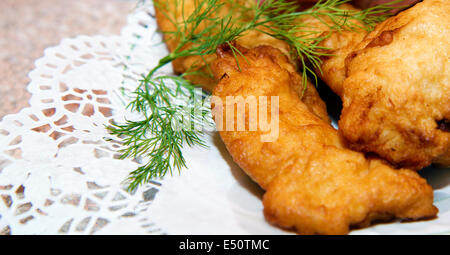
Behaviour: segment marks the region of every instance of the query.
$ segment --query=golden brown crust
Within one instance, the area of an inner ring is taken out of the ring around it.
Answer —
[[[260,138],[270,132],[259,129],[255,131],[220,131],[220,135],[232,157],[241,168],[266,191],[263,200],[265,217],[270,222],[286,228],[294,228],[299,234],[347,234],[350,226],[366,226],[374,219],[403,218],[416,219],[435,216],[438,210],[432,205],[433,199],[432,188],[416,173],[408,169],[396,170],[379,160],[365,158],[363,154],[346,149],[338,132],[310,110],[312,108],[301,101],[295,89],[300,77],[279,50],[267,46],[263,46],[248,50],[242,49],[247,60],[240,58],[240,70],[237,66],[234,57],[224,49],[219,50],[221,57],[212,64],[213,71],[219,82],[212,94],[226,102],[227,96],[256,96],[279,97],[279,136],[274,142],[263,142]],[[250,123],[247,108],[245,118],[247,127]],[[316,98],[316,103],[320,100],[317,94],[310,94]],[[268,116],[273,115],[269,104]],[[227,112],[223,109],[219,112],[226,116]],[[239,117],[235,111],[234,122]],[[216,122],[218,114],[213,110]],[[310,85],[307,90],[315,90]]]
[[[366,152],[374,152],[398,166],[420,169],[432,163],[433,160],[444,156],[450,147],[450,133],[440,129],[437,123],[450,119],[450,85],[449,81],[450,31],[450,2],[441,0],[426,0],[380,24],[359,43],[347,57],[345,65],[346,75],[341,93],[344,106],[339,124],[341,131],[354,149]]]
[[[246,172],[264,188],[283,166],[291,164],[291,154],[295,153],[299,139],[288,138],[290,134],[295,134],[297,116],[291,113],[288,109],[297,107],[294,102],[299,101],[307,114],[312,125],[321,120],[331,133],[333,128],[327,125],[330,121],[326,111],[326,107],[313,86],[309,84],[305,93],[306,97],[301,98],[307,103],[300,102],[298,91],[302,87],[302,80],[288,60],[280,51],[271,47],[261,46],[250,52],[239,46],[240,51],[244,53],[247,59],[258,59],[257,65],[248,66],[246,59],[240,58],[239,65],[246,72],[239,72],[234,57],[230,57],[229,52],[224,53],[223,58],[212,63],[213,72],[220,85],[215,87],[213,95],[220,97],[229,93],[231,86],[225,87],[221,85],[232,75],[239,74],[241,81],[232,80],[244,83],[250,81],[262,85],[267,81],[276,81],[280,83],[280,89],[285,89],[286,95],[291,100],[284,100],[279,103],[286,103],[286,112],[279,112],[287,118],[282,120],[290,123],[281,127],[294,127],[291,129],[280,129],[279,139],[291,139],[284,144],[272,143],[260,144],[260,136],[270,132],[252,132],[245,134],[247,132],[221,132],[222,138],[229,135],[232,139],[231,143],[224,142],[230,151],[242,151],[238,153],[231,153],[236,162],[244,169],[252,169],[252,172]],[[238,86],[233,88],[239,91],[239,95],[244,97],[277,94],[274,92],[264,91],[264,89],[276,90],[279,88],[265,87],[257,88]],[[340,139],[337,137],[329,137],[324,133],[311,133],[311,139],[330,139]],[[263,169],[258,167],[259,161],[255,160],[251,166],[247,158],[259,158],[266,164]],[[246,128],[248,125],[248,109],[246,109]],[[272,68],[274,63],[279,63],[279,69]],[[243,134],[244,141],[240,139]],[[226,113],[224,113],[224,119],[226,119]],[[248,144],[243,146],[242,142]],[[290,86],[286,87],[283,83]]]
[[[448,56],[450,55],[450,2],[441,0],[426,0],[378,25],[372,33],[357,32],[332,33],[329,38],[322,42],[322,46],[334,49],[326,53],[334,55],[323,59],[321,78],[342,98],[344,105],[338,127],[352,148],[360,151],[374,153],[400,167],[406,167],[418,170],[434,162],[449,167],[450,149],[450,133],[440,128],[438,124],[450,118],[450,85],[448,79],[450,77]]]
[[[197,7],[196,4],[199,1],[191,0],[154,0],[157,23],[161,31],[166,32],[171,32],[176,31],[176,27],[173,21],[180,23],[183,21],[183,17],[189,17]],[[210,70],[205,65],[205,63],[210,63],[216,58],[214,54],[203,56],[192,56],[180,58],[173,61],[173,67],[175,72],[179,74],[183,73],[189,70],[202,72],[207,75],[189,75],[185,77],[195,84],[201,85],[205,89],[211,92],[216,82],[211,76]],[[279,49],[286,53],[290,52],[288,44],[280,40],[274,38],[266,34],[256,31],[248,31],[236,40],[242,46],[250,48],[261,45],[270,45]],[[173,51],[178,46],[178,38],[174,38],[166,34],[164,38],[169,51]],[[216,14],[219,17],[224,16],[229,12],[238,12],[226,1],[222,1],[226,4],[221,8],[221,12]],[[253,5],[253,0],[239,0],[239,4],[247,5],[250,1]],[[198,29],[201,30],[205,27],[202,23]],[[183,1],[183,5],[179,4]]]
[[[269,186],[267,192],[264,196],[264,214],[269,221],[286,228],[295,227],[300,234],[346,234],[349,230],[349,226],[356,227],[367,227],[373,220],[392,220],[393,218],[416,219],[435,216],[437,209],[432,206],[432,190],[426,181],[410,170],[394,170],[378,160],[366,160],[362,155],[349,150],[344,150],[333,147],[326,147],[325,149],[312,155],[305,169],[300,170],[293,170],[277,177]]]
[[[176,23],[183,23],[183,17],[189,17],[189,15],[193,13],[196,7],[194,0],[154,0],[156,21],[159,27],[160,31],[164,32],[164,40],[170,52],[172,52],[177,46],[179,42],[179,38],[175,38],[173,35],[168,33],[176,31]],[[203,56],[194,56],[179,58],[173,61],[172,63],[175,73],[181,74],[187,71],[201,71],[207,74],[209,73],[204,66],[205,62],[210,62],[215,59],[214,55]],[[211,90],[215,82],[213,78],[206,75],[188,75],[186,78],[196,84],[201,84],[207,90]],[[199,26],[200,31],[204,26]],[[183,1],[183,5],[179,4]]]
[[[366,31],[354,32],[348,31],[344,31],[340,33],[332,33],[328,39],[324,41],[322,45],[333,50],[326,50],[327,54],[330,54],[330,57],[324,57],[321,66],[321,71],[323,72],[318,72],[322,80],[338,95],[342,95],[343,89],[343,82],[346,77],[345,61],[348,54],[352,52],[353,48],[363,39],[366,34]]]
[[[323,52],[329,55],[322,58],[321,70],[316,72],[322,80],[326,82],[327,84],[336,94],[341,95],[342,91],[342,84],[345,77],[345,58],[364,37],[368,33],[362,29],[356,29],[356,26],[361,26],[363,25],[356,21],[351,21],[355,26],[355,30],[353,31],[330,32],[330,29],[324,22],[332,25],[332,21],[328,18],[323,19],[321,21],[313,17],[305,17],[300,21],[309,26],[310,30],[322,32],[319,36],[329,36],[319,45],[328,48]],[[358,11],[360,10],[349,4],[343,4],[338,8],[353,11]]]

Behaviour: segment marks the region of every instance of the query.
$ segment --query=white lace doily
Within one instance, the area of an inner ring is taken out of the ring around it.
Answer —
[[[73,39],[65,39],[58,46],[46,49],[43,59],[36,60],[36,68],[29,75],[31,79],[28,89],[32,95],[29,107],[16,114],[5,116],[0,125],[0,234],[228,234],[275,234],[288,233],[266,223],[262,214],[261,191],[233,162],[216,133],[210,133],[206,138],[210,147],[206,149],[192,148],[184,150],[189,169],[182,171],[180,176],[168,176],[162,180],[144,185],[132,194],[126,192],[123,181],[139,164],[133,160],[118,160],[120,143],[108,134],[104,127],[114,120],[120,122],[130,115],[125,109],[127,99],[122,91],[133,91],[142,75],[157,63],[167,52],[157,29],[151,6],[143,6],[129,16],[127,25],[119,36],[80,36]],[[408,223],[395,223],[378,225],[351,233],[417,234],[450,232],[450,169],[429,169],[426,173],[435,190],[435,203],[440,210],[438,218],[431,221]],[[171,72],[171,67],[167,66],[162,72]]]

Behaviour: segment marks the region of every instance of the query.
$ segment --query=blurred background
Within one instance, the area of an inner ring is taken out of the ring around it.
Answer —
[[[119,34],[121,29],[126,23],[127,16],[137,4],[138,0],[0,0],[0,120],[7,114],[16,113],[28,105],[29,95],[25,88],[29,82],[27,75],[34,67],[34,61],[42,56],[45,48],[57,45],[64,38],[80,35],[108,35]],[[377,4],[389,2],[393,0],[353,0],[357,5],[363,8]],[[404,0],[402,4],[415,2],[419,0]]]

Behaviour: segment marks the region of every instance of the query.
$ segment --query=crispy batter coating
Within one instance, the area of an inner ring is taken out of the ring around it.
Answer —
[[[165,32],[165,42],[168,47],[169,51],[173,51],[177,47],[179,38],[175,38],[169,34],[177,30],[175,23],[183,24],[183,16],[186,20],[194,11],[198,6],[199,1],[193,0],[154,0],[155,6],[156,20],[161,31]],[[260,45],[270,45],[279,49],[286,53],[290,52],[288,44],[280,40],[274,38],[266,34],[256,31],[248,31],[236,40],[240,45],[251,48]],[[192,56],[180,58],[173,61],[174,71],[179,74],[189,71],[200,71],[206,74],[211,74],[205,63],[210,63],[216,58],[215,54],[203,56]],[[244,5],[254,4],[254,0],[222,0],[224,6],[220,9],[220,13],[216,13],[217,17],[223,17],[230,12],[236,13],[236,16],[239,16],[239,11],[231,4],[234,2]],[[204,89],[211,91],[216,82],[213,78],[207,75],[188,75],[187,78],[194,83],[202,85]],[[198,30],[204,29],[205,24],[201,23]]]
[[[169,33],[176,31],[176,27],[175,23],[182,23],[184,18],[188,17],[195,11],[197,1],[193,0],[155,0],[156,19],[160,30],[166,33],[164,38],[169,51],[173,51],[177,47],[179,38],[175,38]],[[252,30],[247,32],[237,39],[237,43],[242,46],[247,48],[251,48],[262,45],[269,45],[279,49],[288,55],[290,49],[287,43],[261,32]],[[179,74],[189,71],[199,71],[205,74],[209,74],[210,70],[205,65],[205,63],[210,63],[216,59],[215,54],[210,55],[182,57],[173,61],[174,71]],[[324,31],[324,33],[328,33],[329,28],[318,19],[311,16],[307,16],[298,21],[309,25],[308,32],[299,32],[298,36],[307,36],[312,30],[317,31]],[[188,75],[186,78],[196,84],[200,84],[206,90],[211,91],[216,83],[212,77],[205,75]],[[235,12],[237,17],[239,13],[230,3],[230,0],[222,0],[225,5],[221,8],[221,12],[216,14],[218,17],[223,16],[230,12]],[[364,35],[364,33],[343,32],[330,35],[334,38],[339,37],[333,41],[346,37],[357,37],[359,43]],[[297,2],[300,10],[310,7],[318,0],[291,0]],[[243,5],[254,4],[255,0],[241,0],[233,2]],[[342,4],[339,8],[351,10],[359,10],[349,4]],[[336,44],[330,40],[326,41],[332,44],[330,48],[335,48]],[[200,24],[199,30],[204,29],[204,24]],[[325,17],[320,17],[323,21],[330,20]],[[292,63],[297,64],[297,60],[291,59]],[[327,77],[335,77],[323,75],[322,78]],[[329,70],[332,72],[336,70]]]
[[[354,26],[354,30],[350,31],[344,30],[345,31],[334,32],[330,31],[330,27],[325,24],[326,23],[332,26],[332,20],[326,17],[321,20],[310,16],[306,16],[299,21],[308,26],[309,30],[321,32],[320,34],[312,36],[329,36],[319,45],[328,48],[323,52],[329,55],[321,58],[322,62],[320,71],[316,70],[317,75],[337,94],[341,96],[342,83],[345,78],[345,64],[344,64],[346,56],[350,53],[357,44],[361,42],[364,37],[367,33],[364,29],[358,27],[363,25],[359,21],[353,20],[346,21]],[[343,4],[338,7],[341,9],[353,11],[359,11],[361,10],[349,4]],[[305,33],[299,33],[299,36],[305,36]]]
[[[329,38],[328,38],[321,44],[330,49],[326,52],[331,55],[329,56],[322,57],[321,72],[316,72],[327,85],[338,95],[342,95],[343,86],[343,82],[346,76],[345,61],[347,55],[352,52],[353,48],[363,39],[367,32],[363,31],[354,32],[350,31],[344,31],[340,33],[331,33]]]
[[[246,173],[266,191],[263,200],[265,217],[270,222],[285,228],[294,228],[299,234],[347,234],[350,226],[365,226],[377,219],[405,218],[416,219],[435,216],[438,210],[432,205],[433,195],[431,187],[415,172],[407,169],[395,170],[378,159],[366,159],[363,154],[346,149],[339,133],[310,110],[311,106],[307,102],[301,101],[296,90],[302,78],[296,73],[286,57],[278,50],[268,46],[261,46],[250,50],[242,49],[246,60],[239,56],[240,69],[237,67],[235,59],[226,47],[217,49],[219,58],[212,64],[214,74],[220,81],[212,94],[227,104],[227,96],[242,96],[243,98],[265,96],[270,97],[275,96],[279,98],[279,136],[274,142],[264,142],[260,139],[271,132],[258,127],[256,131],[220,131],[220,135],[232,157]],[[221,112],[226,118],[227,110],[218,107],[220,112],[213,108],[216,124]],[[321,101],[312,85],[307,88],[312,97],[316,97],[316,103]],[[274,113],[271,109],[272,100],[269,100],[267,117],[271,120]],[[246,127],[250,125],[249,106],[245,112]],[[240,117],[238,110],[234,115],[234,123]]]
[[[332,52],[335,56],[324,61],[322,77],[334,91],[343,98],[343,109],[339,124],[340,129],[352,148],[360,151],[375,153],[397,166],[420,169],[434,162],[449,166],[450,153],[450,134],[448,129],[450,117],[450,60],[450,2],[446,0],[426,0],[378,25],[374,30],[363,38],[357,34],[346,34],[344,39],[339,39],[340,35],[334,35],[323,44],[336,49]]]

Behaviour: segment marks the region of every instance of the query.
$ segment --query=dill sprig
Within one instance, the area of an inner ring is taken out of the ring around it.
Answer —
[[[204,100],[208,95],[195,89],[197,84],[193,84],[186,79],[187,75],[198,74],[196,70],[185,72],[182,76],[159,75],[158,71],[164,66],[180,58],[192,56],[200,56],[205,60],[207,55],[213,54],[219,45],[232,42],[248,31],[256,30],[287,42],[296,58],[300,59],[305,87],[308,73],[314,76],[313,68],[320,69],[320,59],[325,48],[319,44],[327,37],[297,21],[306,16],[312,16],[330,27],[334,31],[358,29],[355,24],[347,21],[351,20],[359,21],[363,29],[372,30],[376,23],[386,18],[386,15],[374,16],[392,9],[391,5],[383,5],[360,11],[350,11],[339,9],[338,6],[349,0],[320,0],[309,10],[297,11],[296,1],[280,0],[261,0],[245,5],[233,0],[195,0],[196,8],[188,15],[184,16],[181,23],[174,18],[174,13],[167,12],[163,13],[175,27],[175,31],[162,31],[171,40],[176,40],[177,45],[168,55],[160,59],[158,63],[140,82],[128,107],[142,116],[141,120],[126,120],[123,124],[115,123],[108,127],[109,132],[123,140],[122,158],[142,158],[147,162],[131,173],[128,178],[128,191],[133,191],[140,185],[154,178],[163,176],[186,167],[186,162],[182,152],[183,146],[207,146],[202,139],[204,127],[211,125],[210,109],[204,105]],[[232,6],[233,10],[217,16],[226,7]],[[184,0],[172,0],[177,2],[184,8]],[[239,53],[237,48],[231,47],[236,57]],[[191,120],[187,126],[178,124]],[[165,6],[158,6],[163,12]],[[308,62],[312,64],[312,68],[307,65]],[[325,21],[325,17],[332,22]]]
[[[397,0],[362,10],[350,10],[338,8],[340,5],[350,2],[350,0],[320,0],[312,7],[303,11],[294,11],[298,7],[290,2],[282,3],[281,8],[272,13],[269,12],[269,22],[261,24],[262,29],[258,27],[254,29],[286,42],[290,45],[293,58],[300,60],[301,71],[304,85],[303,89],[306,89],[306,84],[308,76],[312,76],[316,85],[318,82],[318,78],[314,70],[321,71],[321,57],[330,55],[325,51],[329,49],[319,44],[330,35],[301,22],[302,17],[312,17],[328,27],[330,31],[355,31],[359,32],[362,30],[371,31],[380,22],[391,16],[388,11],[392,10],[394,5],[403,0]]]
[[[108,127],[110,133],[122,139],[123,146],[121,158],[138,158],[142,156],[149,160],[137,169],[131,172],[128,178],[129,184],[128,188],[131,192],[141,184],[145,183],[154,178],[164,176],[168,171],[171,175],[175,169],[179,171],[187,165],[182,153],[183,145],[193,146],[198,145],[203,147],[207,146],[202,139],[204,125],[212,125],[209,109],[204,104],[204,95],[182,76],[159,76],[157,77],[145,77],[141,82],[141,86],[134,92],[135,98],[128,107],[144,116],[141,120],[128,120],[122,124],[114,123]]]

